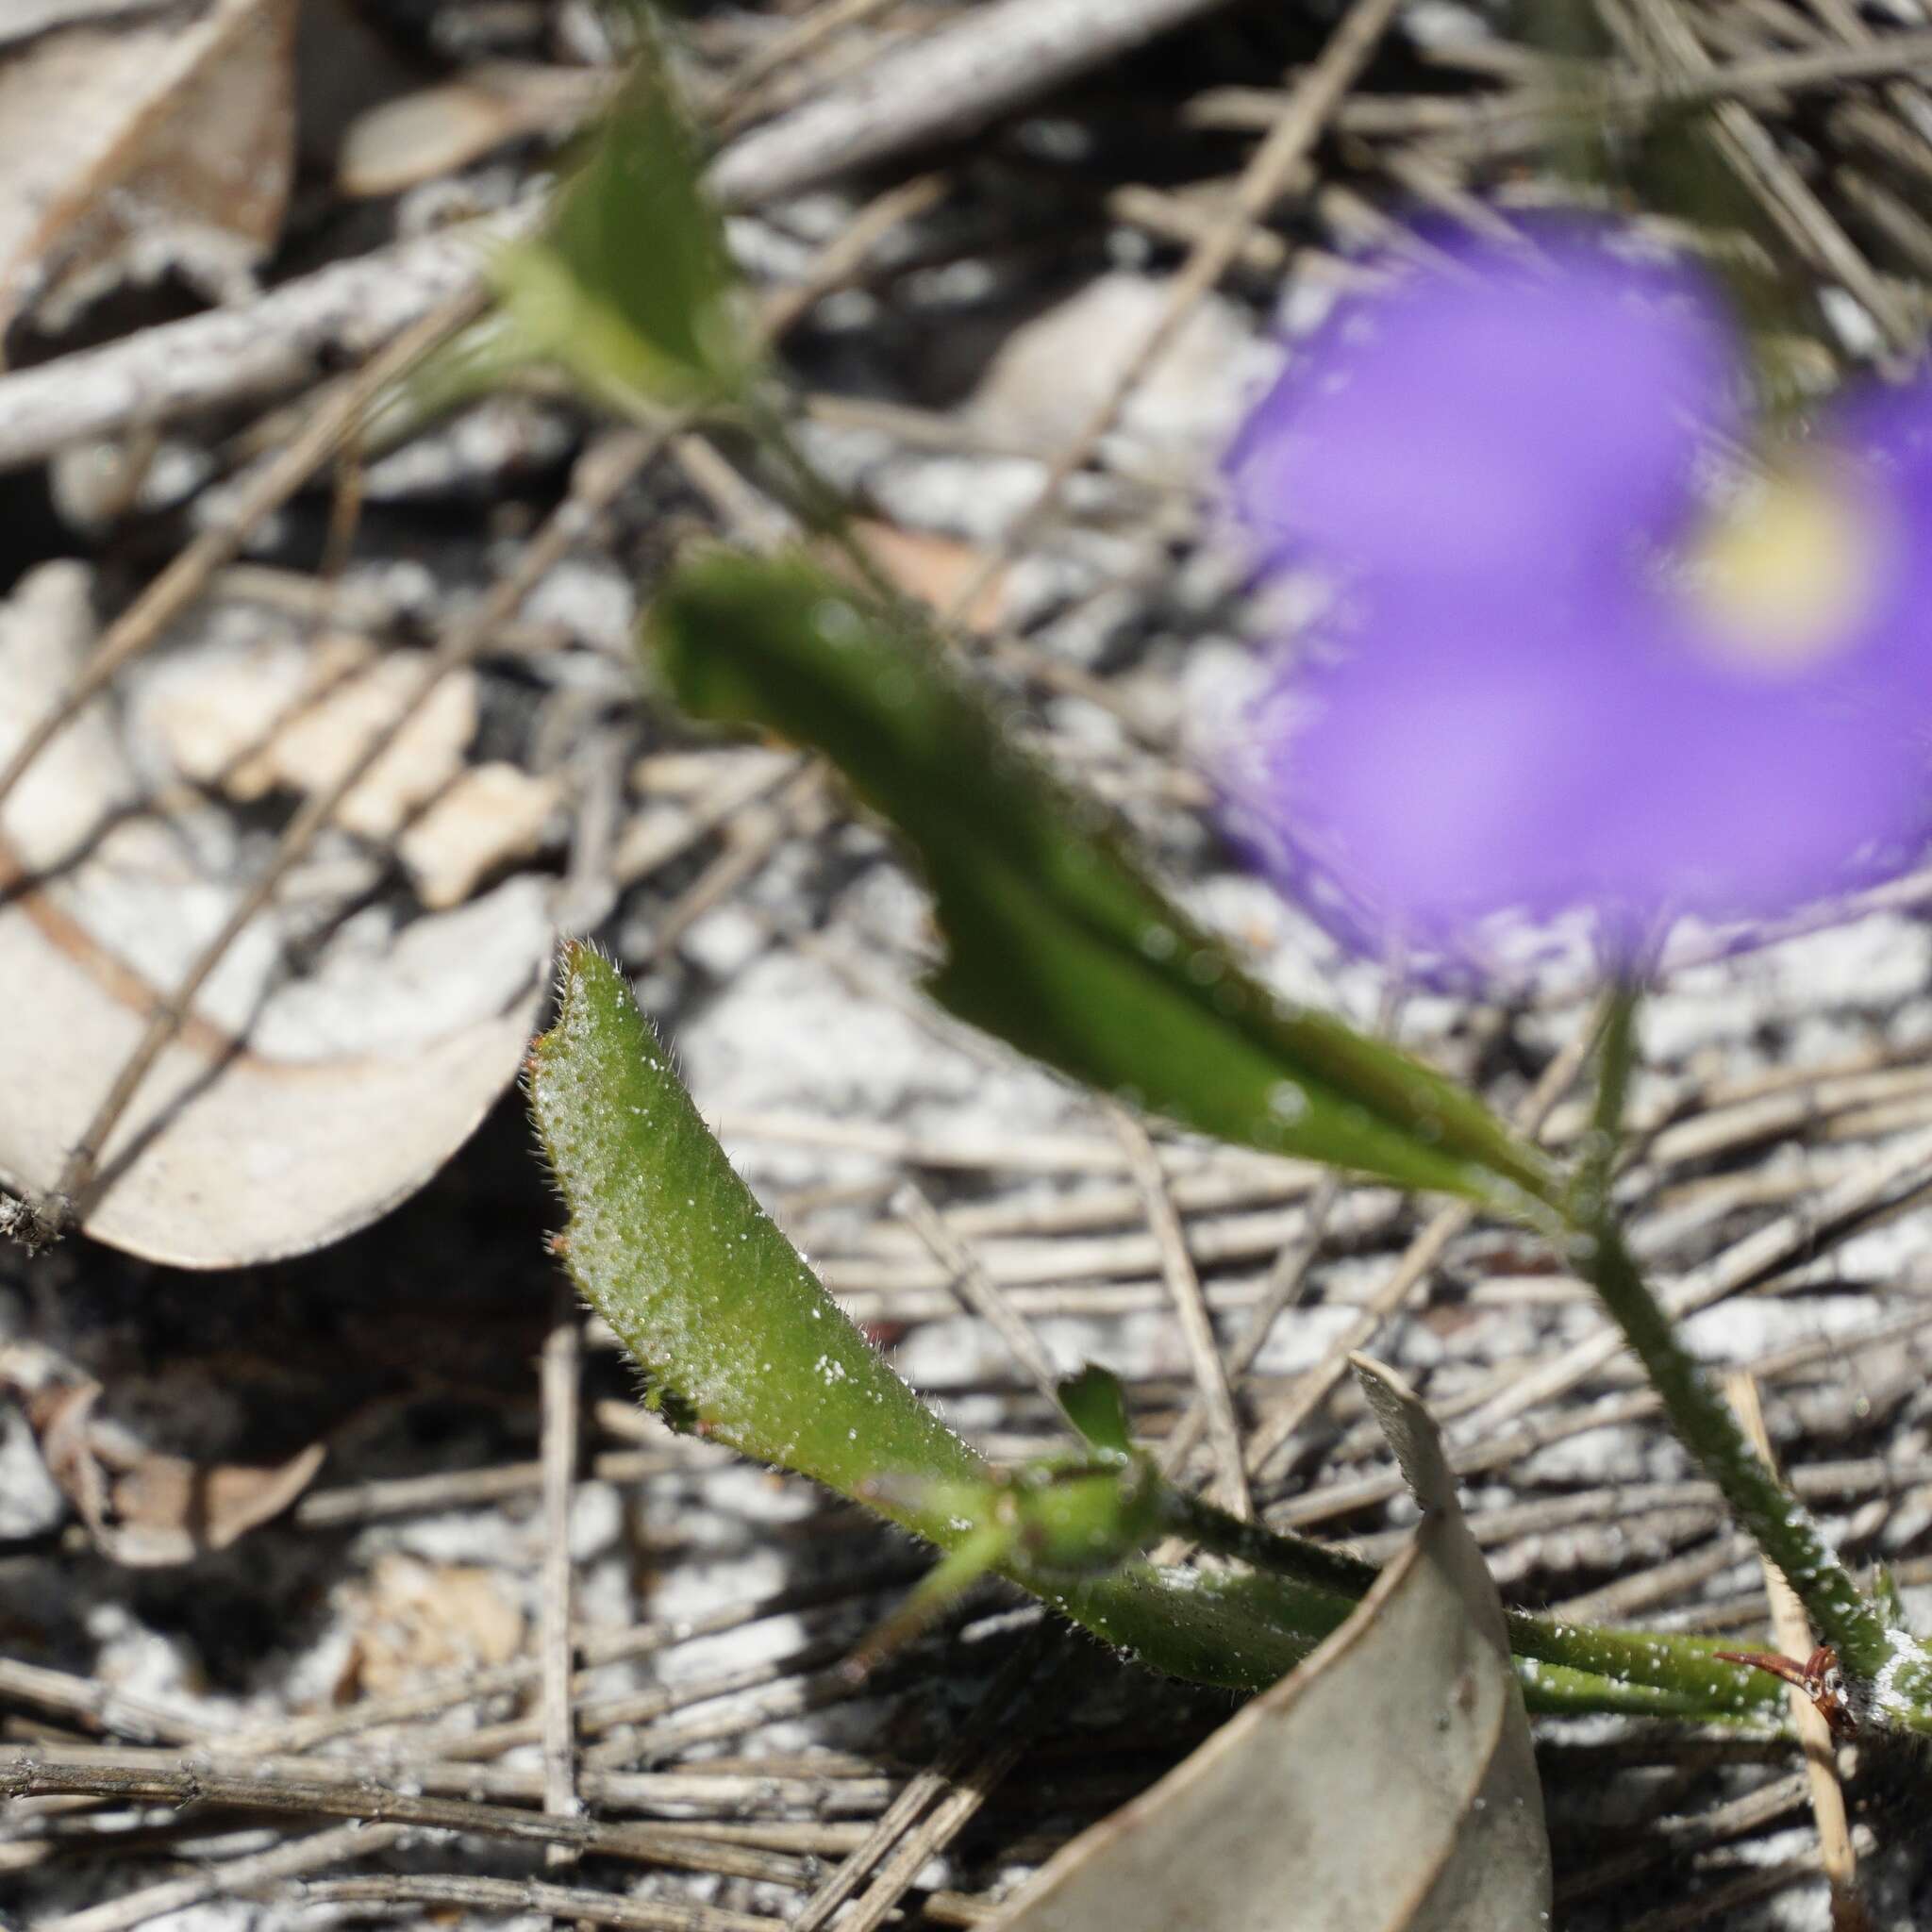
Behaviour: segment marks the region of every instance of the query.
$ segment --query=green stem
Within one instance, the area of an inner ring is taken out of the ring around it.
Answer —
[[[1597,1291],[1645,1370],[1675,1430],[1712,1478],[1766,1557],[1777,1564],[1800,1597],[1820,1634],[1836,1648],[1844,1668],[1857,1677],[1875,1678],[1892,1659],[1895,1648],[1874,1606],[1860,1592],[1804,1507],[1786,1490],[1748,1440],[1732,1409],[1683,1344],[1628,1250],[1610,1206],[1610,1183],[1635,1058],[1639,988],[1627,979],[1610,993],[1598,1051],[1598,1077],[1591,1144],[1568,1198],[1571,1257]]]
[[[1581,1229],[1571,1258],[1592,1285],[1638,1357],[1675,1431],[1721,1490],[1737,1517],[1797,1592],[1821,1637],[1834,1646],[1844,1668],[1856,1677],[1876,1678],[1893,1659],[1895,1646],[1874,1605],[1860,1592],[1805,1507],[1782,1486],[1747,1439],[1731,1408],[1678,1339],[1674,1325],[1646,1283],[1607,1211]]]
[[[1607,995],[1596,1049],[1598,1074],[1591,1130],[1570,1193],[1575,1218],[1588,1219],[1603,1212],[1608,1201],[1634,1065],[1639,990],[1626,980],[1614,986]]]
[[[1163,1483],[1159,1500],[1160,1526],[1217,1555],[1248,1563],[1256,1568],[1355,1600],[1364,1596],[1379,1576],[1376,1567],[1345,1552],[1236,1516],[1200,1496]]]
[[[1706,1717],[1755,1715],[1779,1707],[1780,1687],[1761,1673],[1718,1659],[1714,1641],[1670,1634],[1615,1630],[1554,1621],[1519,1610],[1505,1609],[1511,1648],[1520,1660],[1526,1688],[1547,1690],[1555,1702],[1540,1707],[1574,1710],[1639,1709]],[[1160,1497],[1163,1524],[1213,1553],[1247,1563],[1258,1571],[1350,1598],[1359,1598],[1377,1578],[1375,1567],[1342,1552],[1239,1518],[1196,1495],[1170,1489]]]

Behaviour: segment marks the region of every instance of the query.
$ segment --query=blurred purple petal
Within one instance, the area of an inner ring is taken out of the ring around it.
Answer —
[[[1873,392],[1836,412],[1834,436],[1809,444],[1802,490],[1770,471],[1737,507],[1823,506],[1811,522],[1738,522],[1756,601],[1720,606],[1687,546],[1714,509],[1694,473],[1732,387],[1714,300],[1693,281],[1572,240],[1535,275],[1512,258],[1469,250],[1457,272],[1414,275],[1358,326],[1298,361],[1248,425],[1233,461],[1243,509],[1269,563],[1292,553],[1344,587],[1336,606],[1255,716],[1254,740],[1224,774],[1240,835],[1349,943],[1478,957],[1501,919],[1534,925],[1589,912],[1604,949],[1627,955],[1675,918],[1763,919],[1910,864],[1932,830],[1932,387]],[[1813,549],[1826,566],[1810,655],[1777,663],[1763,627],[1815,608],[1796,593]]]
[[[1301,869],[1327,880],[1352,908],[1349,924],[1411,946],[1448,943],[1459,928],[1499,910],[1546,920],[1573,902],[1584,884],[1575,830],[1588,824],[1611,776],[1603,749],[1628,723],[1616,718],[1628,694],[1598,649],[1596,613],[1581,608],[1539,613],[1507,597],[1484,603],[1407,585],[1377,594],[1346,630],[1347,656],[1293,677],[1275,702],[1293,706],[1294,724],[1280,710],[1267,773],[1266,812],[1279,826]]]
[[[1932,797],[1932,746],[1925,683],[1909,711],[1885,679],[1860,681],[1861,664],[1883,640],[1800,677],[1774,682],[1698,663],[1689,650],[1641,681],[1646,729],[1623,747],[1613,808],[1601,815],[1595,836],[1602,893],[1640,903],[1652,924],[1675,912],[1724,920],[1768,918],[1909,865],[1925,838]],[[1922,573],[1924,593],[1932,598],[1932,569]]]
[[[1257,408],[1229,458],[1237,508],[1269,563],[1309,558],[1345,571],[1491,578],[1510,569],[1555,576],[1619,559],[1632,541],[1663,541],[1690,509],[1696,461],[1713,435],[1736,430],[1736,343],[1704,285],[1675,268],[1624,260],[1575,237],[1552,240],[1538,262],[1485,243],[1460,243],[1454,271],[1418,272],[1388,294],[1347,301]]]

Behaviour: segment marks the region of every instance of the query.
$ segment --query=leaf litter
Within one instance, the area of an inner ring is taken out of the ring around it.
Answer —
[[[511,878],[468,905],[393,928],[377,906],[355,912],[379,880],[379,864],[346,852],[293,882],[288,900],[245,931],[106,1149],[105,1183],[81,1223],[96,1238],[175,1266],[231,1266],[321,1245],[375,1218],[441,1165],[511,1078],[538,1008],[551,935],[545,888],[534,878]],[[0,850],[10,876],[0,933],[7,983],[36,989],[39,1020],[0,1041],[0,1176],[24,1195],[56,1187],[64,1150],[80,1135],[119,1060],[238,892],[206,811],[168,809],[168,791],[208,774],[191,761],[150,792],[104,698],[69,726],[0,810]],[[25,729],[69,687],[93,637],[86,572],[62,563],[25,579],[0,618],[0,672],[18,705],[2,731]],[[361,825],[382,837],[455,774],[456,741],[475,727],[458,697],[454,728],[426,727],[447,765],[405,764],[408,782],[382,790],[379,767]],[[341,754],[312,739],[307,765],[278,733],[241,789],[318,784]],[[205,747],[210,735],[183,723],[173,741]]]

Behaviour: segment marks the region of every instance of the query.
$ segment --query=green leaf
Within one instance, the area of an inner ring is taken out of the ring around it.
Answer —
[[[833,1303],[794,1248],[756,1202],[702,1121],[621,974],[600,956],[580,944],[567,950],[559,1018],[530,1056],[530,1094],[542,1144],[572,1212],[558,1247],[574,1278],[644,1372],[649,1400],[676,1426],[718,1439],[747,1456],[799,1470],[845,1493],[898,1477],[881,1507],[932,1541],[942,1541],[943,1511],[921,1500],[932,1484],[984,1482],[987,1465],[918,1400]]]
[[[504,306],[526,356],[559,363],[597,397],[621,406],[637,398],[681,403],[729,397],[742,388],[755,358],[733,309],[734,281],[719,221],[702,192],[699,151],[654,42],[647,32],[628,79],[580,170],[564,190],[545,233],[536,241],[506,249],[494,263]]]
[[[882,612],[807,562],[713,555],[677,570],[658,600],[646,636],[674,693],[688,710],[707,719],[761,725],[828,755],[864,801],[892,823],[914,848],[933,891],[949,954],[931,989],[956,1013],[1068,1074],[1217,1137],[1513,1208],[1552,1191],[1547,1166],[1473,1096],[1421,1063],[1323,1013],[1291,1008],[1246,975],[1226,950],[1171,903],[1135,860],[1100,807],[1061,788],[1013,745],[986,699],[948,671],[936,645],[905,612]]]
[[[618,970],[587,945],[565,947],[558,1020],[529,1056],[528,1091],[541,1140],[571,1216],[555,1245],[581,1291],[615,1331],[646,1377],[647,1397],[675,1426],[723,1441],[748,1457],[799,1472],[860,1501],[942,1548],[955,1550],[983,1525],[958,1508],[961,1496],[997,1496],[1000,1486],[984,1461],[928,1410],[845,1317],[743,1184],[705,1125]],[[1021,1514],[1005,1574],[1110,1643],[1172,1674],[1247,1691],[1274,1682],[1349,1612],[1347,1600],[1270,1576],[1197,1576],[1132,1560],[1108,1575],[1069,1581],[1065,1557],[1093,1527],[1095,1496],[1042,1484]],[[1111,1522],[1120,1476],[1108,1471],[1099,1514]],[[1024,1546],[1030,1538],[1051,1560],[1034,1568]]]
[[[1058,1383],[1057,1391],[1062,1408],[1072,1425],[1091,1447],[1109,1456],[1126,1458],[1134,1453],[1124,1391],[1112,1373],[1091,1362]]]

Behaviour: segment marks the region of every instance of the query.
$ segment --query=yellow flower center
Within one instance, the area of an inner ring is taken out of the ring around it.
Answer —
[[[1890,548],[1882,518],[1848,477],[1813,460],[1765,470],[1749,478],[1707,524],[1685,558],[1684,582],[1703,620],[1701,627],[1717,655],[1774,676],[1807,671],[1852,643],[1879,587]]]

